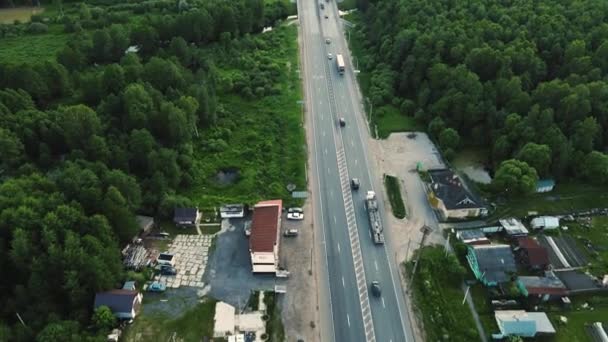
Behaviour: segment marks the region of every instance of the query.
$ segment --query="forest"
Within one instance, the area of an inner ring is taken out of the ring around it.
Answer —
[[[505,1],[383,0],[356,0],[364,24],[358,29],[363,36],[365,54],[360,60],[360,68],[371,75],[368,95],[375,106],[390,105],[398,108],[402,114],[423,123],[448,160],[464,145],[491,147],[491,167],[496,175],[494,185],[495,191],[510,194],[531,193],[536,179],[549,177],[561,180],[576,178],[594,184],[608,185],[608,137],[604,133],[608,128],[608,2],[592,0],[509,0]]]
[[[116,287],[125,279],[119,249],[138,232],[134,213],[168,219],[177,205],[197,205],[198,201],[186,196],[201,176],[196,167],[206,155],[215,157],[225,149],[236,119],[229,104],[224,104],[220,97],[240,96],[259,99],[282,91],[272,86],[285,71],[267,59],[250,61],[240,73],[239,84],[228,87],[217,64],[238,64],[238,51],[251,53],[275,44],[282,34],[254,37],[262,28],[286,17],[292,9],[287,3],[280,1],[266,3],[262,0],[160,1],[127,2],[104,0],[84,3],[54,1],[52,10],[33,16],[31,22],[0,25],[0,47],[3,39],[27,39],[50,31],[67,42],[54,57],[34,62],[16,59],[0,63],[0,250],[0,303],[0,341],[105,341],[108,324],[103,312],[92,314],[92,303],[95,292]],[[284,168],[269,175],[270,180],[295,177],[294,165],[285,162]],[[281,197],[287,191],[270,187],[247,198],[257,198],[267,192]],[[270,126],[270,135],[281,133],[285,127]],[[0,6],[21,5],[18,1],[1,1]],[[277,138],[268,143],[279,145],[282,141]],[[271,152],[287,148],[271,146]],[[280,161],[268,165],[275,168]]]

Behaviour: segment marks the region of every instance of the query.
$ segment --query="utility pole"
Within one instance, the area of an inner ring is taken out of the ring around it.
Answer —
[[[451,234],[450,236],[449,234],[444,247],[445,253],[446,257],[449,251],[449,243]]]
[[[432,231],[432,230],[433,229],[426,225],[425,225],[419,230],[423,233],[421,240],[420,245],[420,249],[421,251],[424,246],[424,244],[427,237]],[[413,284],[414,276],[418,266],[421,253],[419,252],[414,263],[414,265],[410,281],[411,284]]]
[[[16,312],[16,315],[19,320],[23,326],[24,327],[26,327],[27,329],[27,327],[23,320],[18,312]]]

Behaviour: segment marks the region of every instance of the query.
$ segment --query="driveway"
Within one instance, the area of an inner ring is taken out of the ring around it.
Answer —
[[[271,274],[265,275],[254,275],[251,271],[251,267],[249,251],[249,241],[244,232],[244,226],[251,218],[243,219],[229,219],[228,225],[217,236],[214,250],[211,254],[208,262],[208,266],[203,278],[205,283],[210,285],[210,296],[234,306],[240,310],[244,309],[248,301],[251,291],[256,290],[264,290],[273,291],[275,284],[283,283]]]

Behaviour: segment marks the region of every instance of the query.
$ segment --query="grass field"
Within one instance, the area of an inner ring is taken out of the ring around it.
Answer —
[[[384,179],[385,179],[385,185],[392,210],[394,216],[400,219],[406,218],[406,211],[403,199],[402,198],[400,188],[400,184],[398,178],[392,176],[386,175]]]
[[[413,292],[413,299],[417,310],[421,317],[424,326],[426,341],[475,341],[480,339],[470,310],[467,305],[462,305],[463,293],[460,287],[461,279],[454,279],[456,273],[460,272],[464,273],[464,269],[459,269],[458,262],[453,254],[446,255],[442,246],[427,246],[415,253],[423,253],[420,258],[419,265],[414,281]],[[408,263],[405,268],[411,271],[412,263]]]
[[[608,207],[608,188],[600,186],[577,183],[558,183],[552,192],[541,194],[535,194],[530,196],[513,198],[497,203],[496,211],[489,217],[489,220],[503,217],[512,216],[521,217],[526,215],[531,211],[535,211],[541,214],[565,214],[577,210],[583,210],[593,208]]]
[[[376,109],[374,107],[373,112],[372,124],[377,125],[378,134],[378,138],[385,139],[392,133],[396,132],[419,131],[425,131],[424,126],[418,123],[413,117],[409,117],[401,114],[397,108],[391,105],[387,105]]]
[[[57,53],[63,47],[70,37],[70,35],[52,32],[47,34],[33,35],[25,35],[17,37],[13,37],[0,39],[0,63],[38,63],[49,60],[54,60]]]
[[[40,14],[44,12],[45,8],[27,7],[20,7],[16,8],[10,8],[0,9],[0,24],[13,24],[16,20],[22,23],[29,22],[32,15],[36,14]]]
[[[178,317],[170,317],[167,315],[159,313],[151,314],[140,314],[134,322],[126,331],[123,340],[136,342],[139,341],[171,341],[173,335],[177,340],[187,342],[197,342],[203,340],[204,337],[212,337],[215,311],[215,300],[207,299],[206,301],[197,305],[197,306]]]
[[[591,228],[587,228],[575,223],[568,224],[568,234],[575,237],[579,247],[587,255],[590,262],[589,271],[593,274],[600,277],[608,273],[608,217],[602,216],[600,217],[593,217],[591,224]],[[592,243],[594,249],[592,250],[587,247],[582,239],[586,239]]]
[[[294,183],[298,191],[306,190],[305,170],[306,150],[303,127],[302,108],[298,103],[302,98],[298,69],[297,28],[292,26],[278,28],[265,34],[265,39],[269,39],[268,49],[244,50],[240,54],[245,55],[249,54],[257,60],[265,60],[278,66],[281,72],[280,81],[272,86],[279,90],[277,94],[249,100],[233,94],[219,94],[219,99],[224,111],[221,115],[219,129],[214,128],[202,133],[203,136],[214,135],[221,136],[227,147],[220,151],[207,151],[201,146],[201,151],[193,166],[197,171],[192,189],[187,195],[201,207],[209,207],[226,202],[254,203],[261,199],[281,198],[287,201],[286,205],[299,203],[292,200],[286,186]],[[228,185],[222,185],[216,181],[215,176],[221,169],[238,169],[239,173],[237,181]],[[243,66],[216,61],[220,78],[229,77],[240,72],[238,68]]]

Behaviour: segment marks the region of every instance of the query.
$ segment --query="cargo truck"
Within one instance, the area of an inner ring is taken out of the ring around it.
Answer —
[[[384,244],[384,239],[382,223],[380,216],[376,195],[374,191],[368,191],[366,198],[366,208],[368,213],[370,225],[371,233],[375,244]]]
[[[336,57],[337,68],[340,74],[343,74],[345,70],[345,68],[344,59],[342,54],[337,54]]]

